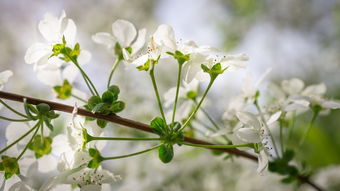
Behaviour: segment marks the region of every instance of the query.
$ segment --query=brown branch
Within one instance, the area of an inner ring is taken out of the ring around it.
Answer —
[[[77,114],[83,116],[104,120],[108,121],[128,127],[132,128],[151,133],[154,133],[149,125],[121,117],[117,115],[107,115],[95,114],[89,111],[79,108]],[[46,100],[39,99],[11,93],[2,91],[0,91],[0,97],[5,99],[19,102],[23,102],[25,97],[28,103],[35,105],[42,103],[46,103],[50,106],[52,110],[62,111],[63,112],[72,113],[74,107],[72,106]],[[221,149],[213,148],[209,149],[214,150],[225,152],[231,154],[249,159],[257,162],[257,157],[245,152],[235,149],[225,148]],[[212,143],[188,137],[184,137],[184,141],[191,143],[196,144],[215,145]],[[310,181],[308,177],[300,176],[297,178],[302,182],[308,184],[317,190],[322,191],[322,189]]]

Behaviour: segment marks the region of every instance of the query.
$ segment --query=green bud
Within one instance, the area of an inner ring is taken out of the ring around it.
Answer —
[[[117,101],[113,103],[110,109],[111,112],[113,113],[117,113],[123,111],[125,108],[125,103],[122,101]]]
[[[155,118],[151,121],[150,126],[153,131],[154,132],[159,135],[162,136],[167,132],[163,132],[166,131],[167,127],[166,123],[164,121],[161,117],[157,117]]]
[[[43,115],[47,115],[50,110],[50,106],[48,104],[44,103],[41,103],[36,106],[36,107],[39,113],[39,114]]]
[[[116,95],[114,94],[110,91],[105,91],[102,95],[102,101],[108,104],[112,104],[113,102],[117,100],[118,96],[116,93]]]
[[[71,97],[72,93],[72,88],[73,88],[71,84],[67,81],[69,80],[64,80],[63,85],[61,86],[57,86],[53,87],[54,91],[57,93],[57,97],[60,99],[66,99],[70,97]]]
[[[160,146],[158,150],[160,160],[164,163],[168,163],[172,160],[174,155],[173,146],[170,144],[164,144]]]
[[[91,110],[98,104],[102,102],[101,98],[98,96],[93,96],[91,97],[90,97],[88,101],[88,105],[87,105],[90,110]]]
[[[120,91],[119,87],[115,85],[111,85],[108,89],[108,91],[112,92],[113,94],[118,96],[120,92]]]
[[[108,122],[104,120],[97,119],[97,125],[101,128],[105,128]]]

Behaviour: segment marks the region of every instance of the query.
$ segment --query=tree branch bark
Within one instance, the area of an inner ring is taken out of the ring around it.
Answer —
[[[77,114],[83,116],[104,120],[108,121],[128,127],[132,128],[151,133],[154,133],[149,125],[139,122],[124,118],[117,115],[107,115],[95,114],[91,112],[84,109],[79,108]],[[72,106],[46,100],[34,98],[8,92],[0,91],[0,98],[19,102],[23,102],[26,97],[27,103],[35,105],[42,103],[46,103],[50,106],[52,110],[62,111],[63,112],[72,113],[74,107]],[[257,157],[246,152],[241,151],[237,149],[233,149],[223,148],[225,149],[210,148],[211,150],[215,150],[224,152],[238,156],[243,157],[256,162],[257,161]],[[184,137],[184,141],[195,144],[215,145],[212,143],[197,139],[188,137]],[[299,176],[298,179],[302,182],[308,184],[317,190],[322,191],[322,189],[314,183],[309,180],[308,177]]]

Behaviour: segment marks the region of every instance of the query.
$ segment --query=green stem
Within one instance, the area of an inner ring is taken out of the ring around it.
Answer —
[[[111,81],[113,74],[120,62],[119,56],[117,56],[117,57],[112,68],[108,79],[107,88],[111,87],[110,86]]]
[[[29,141],[26,145],[24,149],[17,158],[18,161],[20,158],[21,158],[28,148],[30,143],[31,143],[37,133],[42,122],[40,121],[39,121],[36,126],[37,126],[37,128],[33,135]]]
[[[191,114],[188,119],[187,119],[183,125],[180,129],[179,131],[182,131],[189,123],[195,115],[203,102],[205,98],[213,83],[215,79],[216,78],[211,78],[208,86],[203,95],[203,96],[200,101],[197,105],[195,109]]]
[[[294,126],[295,126],[296,117],[296,113],[294,110],[292,117],[288,131],[288,136],[286,141],[289,143],[293,133]]]
[[[268,124],[267,126],[266,120],[265,120],[260,107],[257,101],[257,99],[254,103],[259,113],[261,119],[263,123],[265,128],[268,133],[274,148],[275,153],[277,156],[278,158],[279,156],[279,155],[277,147],[271,132],[269,129]]]
[[[88,87],[92,94],[92,95],[96,95],[99,96],[99,95],[94,85],[90,79],[84,71],[80,66],[77,60],[72,58],[69,54],[65,53],[64,55],[68,57],[75,65],[80,71]]]
[[[31,120],[29,119],[13,119],[1,116],[0,115],[0,119],[1,119],[14,122],[26,122]]]
[[[180,84],[181,80],[182,64],[178,64],[179,66],[177,81],[176,93],[174,105],[172,119],[172,123],[174,123],[175,119],[177,105],[179,92]]]
[[[39,121],[35,126],[19,138],[9,145],[0,151],[0,155],[1,154],[17,143],[31,133],[34,129],[38,127]]]
[[[312,118],[307,129],[305,131],[301,140],[300,141],[299,146],[301,147],[308,135],[311,128],[312,128],[313,124],[315,121],[319,113],[319,111],[314,111],[313,114]]]
[[[7,104],[2,100],[0,98],[0,103],[1,103],[10,110],[18,115],[23,116],[21,117],[27,118],[27,116],[23,114],[20,112],[19,112]]]
[[[159,145],[158,145],[154,147],[138,152],[126,155],[124,155],[113,157],[103,157],[103,160],[112,160],[116,159],[125,158],[141,154],[148,152],[155,149],[159,148],[162,144],[161,144]]]
[[[87,101],[81,98],[80,97],[73,94],[71,96],[85,103],[87,103]]]
[[[159,141],[164,139],[158,138],[127,138],[111,137],[91,137],[91,141],[94,140],[112,140],[127,141]]]
[[[249,144],[233,145],[207,145],[199,144],[185,143],[185,142],[181,144],[194,147],[209,148],[214,148],[221,149],[228,148],[232,148],[247,147],[254,148],[254,144],[250,143]]]
[[[152,82],[153,86],[157,99],[158,104],[160,111],[161,114],[163,119],[167,125],[165,115],[163,109],[162,104],[161,102],[159,93],[155,79],[154,72],[154,67],[152,67],[152,69],[150,71],[150,75]]]

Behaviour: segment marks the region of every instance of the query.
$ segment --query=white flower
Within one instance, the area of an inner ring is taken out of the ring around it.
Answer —
[[[36,67],[45,65],[46,64],[51,64],[60,66],[64,62],[57,58],[48,58],[53,54],[52,49],[55,44],[62,44],[62,39],[64,35],[67,45],[73,45],[74,43],[76,32],[76,27],[73,20],[66,18],[65,11],[62,11],[60,18],[55,17],[49,13],[46,13],[43,20],[40,21],[38,27],[41,34],[47,42],[45,43],[38,43],[34,44],[30,47],[28,49],[25,56],[25,62],[29,64],[35,64]]]
[[[40,32],[46,41],[45,43],[35,43],[26,51],[25,60],[26,64],[35,64],[34,68],[37,72],[38,79],[45,84],[51,86],[61,85],[66,78],[71,84],[74,80],[79,72],[77,68],[74,64],[65,63],[65,61],[56,56],[50,57],[53,53],[53,49],[54,45],[58,44],[62,44],[62,38],[65,37],[67,47],[73,47],[75,43],[76,27],[72,19],[66,18],[66,14],[63,10],[59,18],[55,17],[49,13],[46,13],[43,20],[40,21],[38,27]],[[81,50],[77,60],[80,66],[89,61],[92,55],[86,50]]]
[[[6,84],[8,80],[13,74],[13,72],[9,70],[4,70],[6,71],[0,72],[0,90],[2,90],[4,86],[5,82]]]
[[[92,36],[93,41],[97,43],[106,45],[109,49],[115,47],[116,43],[120,43],[119,44],[122,49],[124,58],[128,60],[133,56],[135,56],[143,47],[145,43],[146,33],[146,29],[140,29],[137,33],[137,31],[134,25],[128,21],[119,19],[115,21],[112,25],[112,35],[108,33],[104,32],[96,33],[96,34]],[[131,48],[131,53],[126,49]]]
[[[246,127],[235,129],[234,135],[235,134],[234,144],[251,143],[262,143],[263,145],[262,150],[261,148],[258,157],[258,161],[259,163],[257,171],[261,174],[267,169],[268,165],[268,154],[269,156],[268,147],[268,133],[265,128],[263,128],[261,123],[257,117],[253,114],[248,112],[237,112],[237,116],[241,123],[243,123]],[[272,124],[278,120],[281,115],[281,112],[277,112],[271,116],[267,122],[266,122],[268,126]]]
[[[216,56],[203,54],[198,51],[199,52],[194,52],[190,55],[190,59],[187,63],[186,80],[189,82],[195,78],[196,79],[200,81],[207,81],[210,79],[209,74],[205,73],[201,68],[201,64],[203,64],[210,68],[215,65],[215,64],[220,63],[223,69],[225,68],[236,69],[243,68],[246,66],[245,63],[249,59],[245,54],[225,55],[227,56],[218,57]]]

